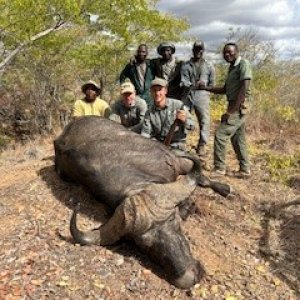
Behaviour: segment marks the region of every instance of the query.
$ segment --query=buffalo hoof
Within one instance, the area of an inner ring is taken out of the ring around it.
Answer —
[[[179,288],[182,289],[189,289],[195,285],[197,283],[204,277],[205,273],[205,271],[201,265],[197,262],[198,263],[188,268],[184,274],[180,277],[175,280],[174,281],[174,285]]]

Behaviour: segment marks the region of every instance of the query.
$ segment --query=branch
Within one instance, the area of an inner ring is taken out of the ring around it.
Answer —
[[[59,20],[54,26],[41,32],[40,32],[33,36],[27,41],[19,44],[19,46],[12,51],[0,64],[0,77],[4,71],[5,67],[12,62],[12,61],[17,55],[20,51],[32,43],[41,38],[49,34],[54,31],[56,31],[62,28],[62,26],[66,23]]]

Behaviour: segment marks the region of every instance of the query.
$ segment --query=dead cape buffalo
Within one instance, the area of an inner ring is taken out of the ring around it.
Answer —
[[[55,164],[56,170],[61,177],[70,179],[84,186],[98,199],[110,207],[114,212],[111,218],[97,230],[82,232],[76,227],[76,210],[71,217],[70,230],[75,241],[83,245],[87,244],[112,245],[122,237],[131,238],[141,250],[162,266],[171,282],[179,288],[190,288],[204,276],[204,269],[199,262],[192,257],[188,243],[180,228],[180,218],[178,206],[185,203],[197,185],[210,187],[225,196],[230,193],[230,186],[208,180],[201,173],[199,159],[188,154],[179,155],[170,150],[163,144],[140,136],[113,122],[99,117],[89,117],[81,118],[71,122],[54,142],[55,150]]]

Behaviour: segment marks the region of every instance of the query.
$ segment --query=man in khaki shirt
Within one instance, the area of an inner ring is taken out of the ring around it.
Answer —
[[[76,117],[93,115],[96,116],[101,116],[107,118],[109,117],[111,111],[110,107],[107,102],[103,100],[99,97],[101,89],[99,85],[93,81],[89,81],[83,84],[81,89],[85,96],[83,99],[77,100],[75,102],[73,108],[72,116],[76,118]]]
[[[124,82],[120,87],[120,97],[112,106],[112,113],[109,118],[112,120],[117,122],[128,128],[128,129],[137,133],[140,133],[143,123],[146,111],[147,111],[147,105],[145,100],[136,95],[136,91],[134,85],[130,82]]]

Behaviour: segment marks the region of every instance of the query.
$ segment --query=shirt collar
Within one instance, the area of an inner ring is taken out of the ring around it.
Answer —
[[[234,67],[235,67],[240,64],[241,58],[241,56],[237,56],[239,57],[235,60]]]

